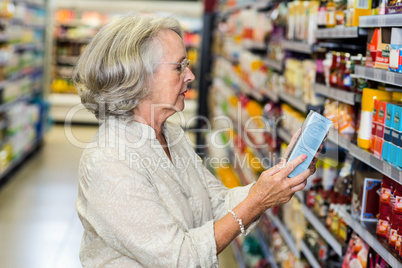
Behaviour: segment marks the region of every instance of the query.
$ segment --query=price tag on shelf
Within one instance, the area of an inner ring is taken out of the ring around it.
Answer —
[[[384,162],[383,163],[383,169],[382,167],[383,174],[384,174],[389,177],[392,177],[392,168],[388,163]]]
[[[378,25],[379,27],[383,27],[387,25],[386,24],[385,16],[377,16],[379,17],[378,20]]]
[[[382,75],[381,70],[374,70],[374,79],[379,80],[381,80]]]
[[[386,74],[386,81],[389,83],[393,83],[391,84],[395,83],[395,73],[391,72],[392,71],[387,71]]]

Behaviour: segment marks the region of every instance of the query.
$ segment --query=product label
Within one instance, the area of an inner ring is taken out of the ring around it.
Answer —
[[[395,229],[390,229],[388,238],[388,242],[390,246],[395,247],[396,242],[398,237],[397,230]]]
[[[383,138],[384,134],[384,125],[380,124],[377,124],[376,132],[376,136],[382,138]]]
[[[399,124],[400,120],[400,117],[398,112],[396,112],[395,115],[394,119],[394,123]]]
[[[392,136],[391,139],[392,144],[394,144],[396,146],[400,145],[399,144],[399,142],[400,132],[394,130],[391,135]]]
[[[386,115],[386,120],[391,120],[391,115],[390,110],[387,110]]]
[[[379,219],[377,223],[377,227],[376,231],[377,235],[386,238],[389,231],[389,223],[388,221]]]
[[[391,139],[392,129],[386,126],[384,130],[384,141],[390,141]]]
[[[378,113],[379,118],[383,118],[384,116],[384,111],[382,107],[381,107],[379,111],[379,115]]]
[[[402,213],[402,196],[396,196],[395,199],[395,203],[393,204],[394,206],[394,211],[397,211]]]

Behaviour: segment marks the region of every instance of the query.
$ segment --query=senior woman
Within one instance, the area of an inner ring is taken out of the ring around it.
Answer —
[[[180,25],[175,19],[135,15],[127,15],[114,20],[103,28],[92,40],[80,58],[73,77],[83,104],[99,118],[105,121],[82,155],[79,170],[79,191],[76,205],[79,216],[85,229],[80,250],[80,258],[84,267],[218,267],[217,255],[238,235],[248,233],[259,217],[269,208],[289,201],[295,192],[305,187],[306,179],[313,173],[310,169],[291,179],[287,178],[293,168],[304,161],[305,156],[301,156],[283,168],[276,166],[262,173],[257,182],[251,185],[229,189],[225,188],[200,162],[192,147],[179,126],[166,122],[166,118],[184,109],[184,100],[188,84],[194,80],[187,58]]]

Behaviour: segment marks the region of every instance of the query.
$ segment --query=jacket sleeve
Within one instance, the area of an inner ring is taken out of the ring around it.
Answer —
[[[117,161],[101,162],[98,166],[84,165],[80,170],[80,189],[82,196],[77,203],[77,209],[81,217],[87,221],[108,246],[126,256],[135,260],[146,267],[217,267],[218,263],[214,233],[213,219],[200,227],[183,231],[174,221],[161,202],[152,183],[146,176],[134,171],[127,166]]]

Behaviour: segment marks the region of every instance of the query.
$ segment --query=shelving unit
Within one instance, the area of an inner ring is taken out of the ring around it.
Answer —
[[[279,94],[279,98],[283,101],[287,103],[301,112],[306,113],[307,113],[311,110],[313,110],[317,111],[322,109],[322,106],[314,106],[307,104],[298,98],[295,97],[284,92],[280,92]]]
[[[372,248],[389,264],[393,267],[401,267],[400,261],[386,248],[382,245],[380,241],[377,240],[375,233],[375,226],[367,226],[369,225],[364,226],[359,222],[354,219],[350,214],[343,210],[342,214],[345,221],[368,245]],[[368,230],[374,230],[374,234]]]
[[[284,63],[280,62],[270,59],[264,59],[264,61],[263,61],[266,66],[273,69],[274,70],[281,72],[283,71],[283,64]]]
[[[351,145],[351,141],[347,138],[343,136],[336,130],[331,128],[328,135],[327,139],[333,143],[337,145],[343,149],[349,151]]]
[[[273,254],[269,247],[264,240],[261,231],[257,228],[256,227],[257,236],[259,240],[258,240],[259,242],[265,258],[270,264],[272,268],[279,268],[273,256]]]
[[[399,169],[376,157],[374,155],[363,149],[354,144],[350,144],[350,149],[349,151],[352,156],[358,159],[364,163],[380,172],[389,177],[400,184],[402,184],[402,170]]]
[[[315,31],[315,35],[317,39],[341,39],[354,38],[358,38],[359,36],[367,34],[367,32],[363,29],[358,28],[360,27],[336,27],[334,28],[318,29]]]
[[[319,41],[313,45],[300,41],[281,41],[282,49],[286,51],[286,57],[295,59],[294,63],[289,61],[288,73],[281,75],[285,68],[284,63],[265,58],[261,59],[266,67],[277,72],[269,72],[269,75],[274,75],[272,81],[269,81],[269,86],[279,84],[288,79],[284,84],[290,88],[289,92],[297,91],[297,96],[304,94],[299,91],[299,85],[295,85],[301,77],[301,72],[297,72],[297,76],[292,76],[292,71],[297,70],[300,63],[304,64],[303,60],[312,58],[315,60],[313,53],[320,47],[326,48],[327,52],[331,50],[336,50],[353,53],[361,53],[364,48],[363,42],[368,32],[366,28],[402,26],[402,14],[394,15],[389,15],[382,16],[372,16],[360,17],[360,27],[339,27],[314,30],[314,35]],[[382,173],[390,177],[397,182],[402,184],[402,170],[388,164],[367,151],[361,149],[355,144],[355,140],[341,135],[336,129],[331,129],[328,136],[327,140],[335,144],[340,148],[349,152],[349,154]],[[342,259],[346,244],[336,238],[320,219],[302,202],[301,212],[319,234],[338,255]],[[402,74],[379,69],[369,68],[362,66],[355,66],[354,77],[381,82],[402,87]],[[310,96],[308,95],[299,98],[288,94],[283,90],[275,94],[261,89],[257,91],[263,96],[279,104],[286,103],[302,113],[307,113],[311,110],[322,111],[323,106],[312,106],[302,101]],[[314,92],[324,97],[353,106],[360,106],[363,96],[354,93],[320,84],[313,84],[312,88]],[[300,249],[296,248],[294,240],[282,222],[268,210],[267,214],[269,218],[277,227],[292,252],[296,257],[300,257],[302,253],[313,267],[321,267],[309,249],[305,242],[301,243]],[[366,225],[349,221],[348,224],[367,242],[381,245],[381,241],[377,243],[377,238],[361,234]],[[248,100],[248,96],[253,96],[257,100],[262,100],[259,96],[251,94],[253,90],[240,83],[232,86],[234,94],[245,93],[245,104]],[[311,40],[301,33],[297,33],[297,22],[289,28],[284,38],[292,38],[300,40]],[[288,144],[292,136],[285,129],[278,127],[275,135]],[[371,247],[382,256],[387,255],[393,256],[392,250],[386,247],[384,252],[379,251],[377,246]],[[387,256],[386,260],[393,266],[399,267],[402,263]],[[253,2],[239,7],[234,11],[239,11],[244,8],[255,7]],[[270,252],[265,243],[261,243],[267,260]],[[241,24],[237,21],[245,20],[240,12],[234,21]],[[256,76],[251,78],[257,81],[259,73],[255,72]],[[242,48],[253,49],[248,44]],[[258,22],[253,30],[258,31]],[[256,157],[263,157],[261,154],[255,153]],[[278,54],[273,53],[270,57],[274,58]],[[274,41],[271,46],[276,46]],[[249,15],[246,11],[243,15]],[[246,21],[244,25],[249,26]],[[245,65],[246,69],[251,67]],[[301,121],[297,118],[295,122]],[[270,46],[269,39],[267,45]]]
[[[402,14],[389,14],[385,15],[379,15],[367,16],[363,16],[359,18],[359,27],[363,28],[365,27],[369,28],[374,27],[394,27],[401,26],[402,22]]]
[[[338,255],[339,256],[343,256],[342,251],[342,246],[332,234],[325,226],[321,221],[306,205],[302,204],[302,211],[305,217],[316,230],[327,242]]]
[[[300,259],[301,255],[299,250],[296,246],[295,242],[293,238],[281,221],[275,216],[274,216],[270,210],[266,210],[268,211],[266,213],[268,217],[274,224],[278,229],[281,235],[285,241],[289,248],[296,258]]]
[[[1,76],[0,86],[2,98],[0,104],[1,121],[0,126],[2,132],[0,144],[0,149],[2,156],[0,175],[0,182],[22,165],[30,155],[42,145],[44,132],[47,128],[47,116],[46,109],[44,77],[45,73],[45,50],[48,1],[36,2],[26,1],[9,1],[10,3],[1,7],[0,25],[1,29],[0,42],[2,43]],[[29,119],[32,115],[36,118]]]
[[[356,76],[370,80],[376,81],[398,86],[402,86],[402,74],[385,70],[372,68],[361,66],[356,66],[355,69],[355,74]]]
[[[313,51],[313,46],[305,43],[294,41],[284,41],[283,43],[283,47],[285,50],[302,53],[307,54],[311,54]]]
[[[354,105],[357,103],[361,103],[361,95],[352,92],[348,92],[340,89],[329,87],[325,85],[315,83],[313,86],[313,90],[317,93],[328,98],[329,98],[340,101],[347,104]]]
[[[233,241],[231,244],[232,249],[234,254],[239,268],[247,268],[244,261],[241,250],[238,245],[236,241]]]
[[[301,241],[301,250],[308,261],[310,263],[311,267],[316,268],[321,268],[321,266],[311,251],[307,244],[303,241]]]

